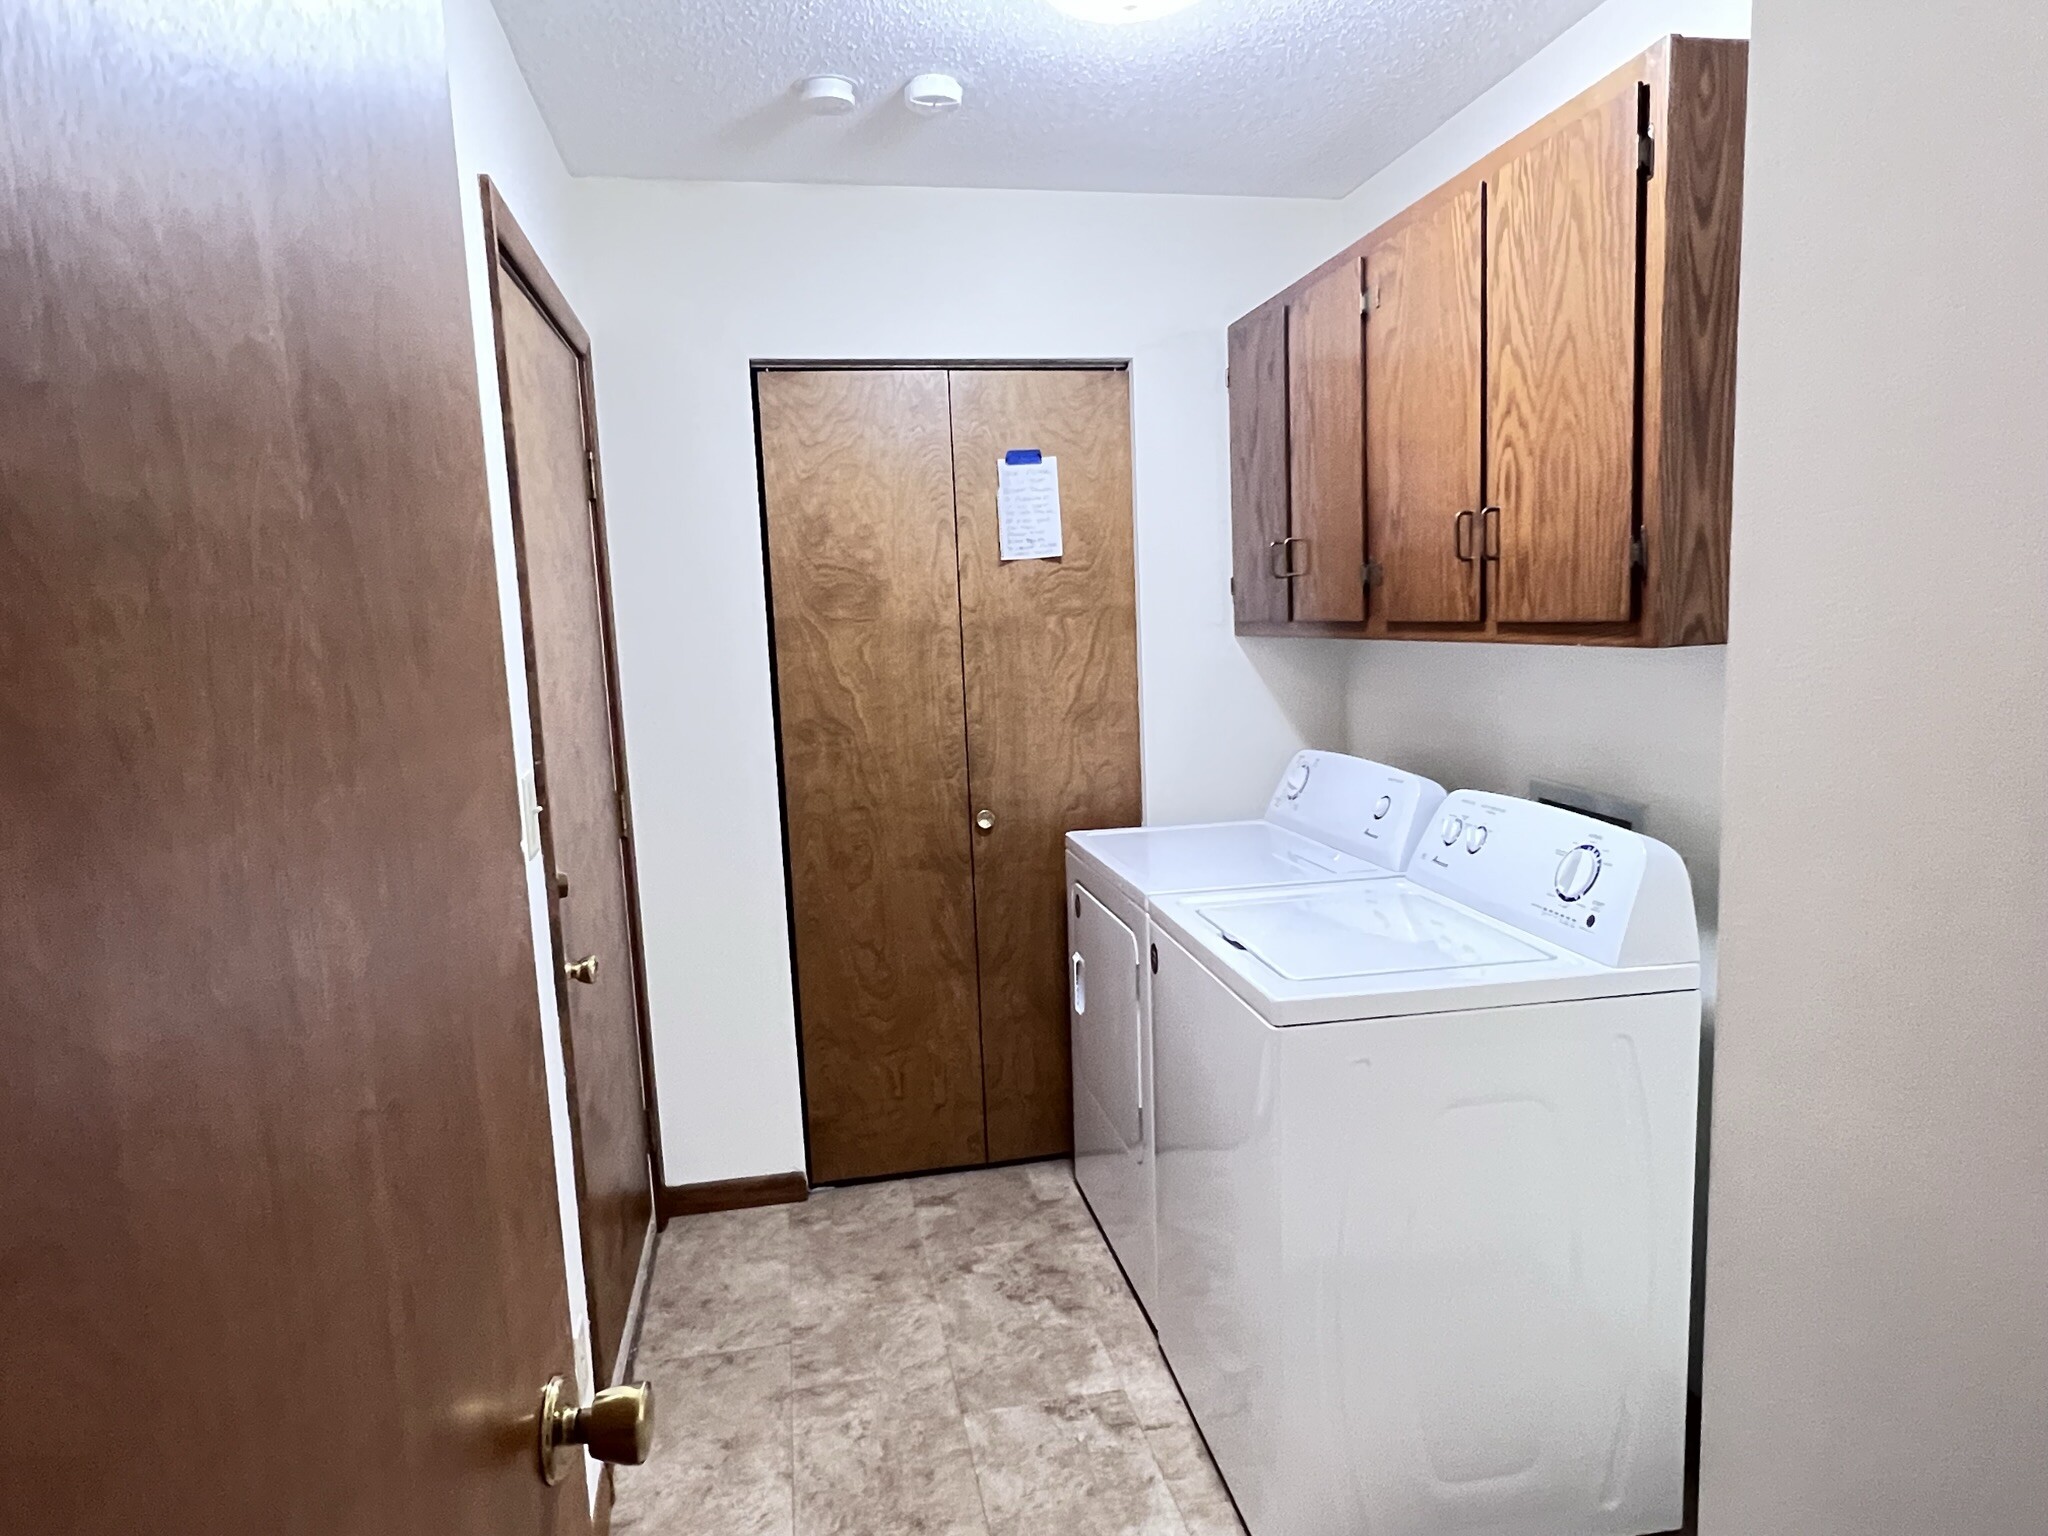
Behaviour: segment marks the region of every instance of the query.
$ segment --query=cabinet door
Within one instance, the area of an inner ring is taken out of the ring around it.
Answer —
[[[1477,183],[1396,230],[1366,255],[1366,279],[1378,299],[1365,328],[1365,457],[1368,548],[1383,570],[1378,611],[1391,623],[1475,622],[1481,615],[1476,523],[1481,492],[1483,191]]]
[[[1288,358],[1291,454],[1291,516],[1292,618],[1297,621],[1358,622],[1366,617],[1364,580],[1364,393],[1360,261],[1349,260],[1294,299],[1288,310]]]
[[[1289,493],[1287,310],[1284,302],[1275,299],[1230,327],[1228,349],[1233,532],[1233,606],[1237,624],[1285,623],[1290,617],[1289,582],[1276,571],[1282,543],[1289,535]]]
[[[1640,193],[1638,92],[1629,88],[1594,106],[1501,167],[1494,177],[1488,211],[1490,485],[1499,520],[1489,552],[1498,555],[1490,607],[1501,623],[1626,622],[1631,616]]]

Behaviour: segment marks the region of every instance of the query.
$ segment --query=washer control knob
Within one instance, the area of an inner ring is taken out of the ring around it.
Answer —
[[[1378,798],[1373,807],[1372,816],[1374,820],[1382,820],[1390,813],[1392,801],[1390,796],[1383,795]]]
[[[1307,786],[1311,775],[1312,765],[1308,760],[1304,759],[1296,762],[1289,770],[1283,783],[1283,792],[1286,798],[1291,801],[1298,799]]]
[[[1442,840],[1445,846],[1454,846],[1464,832],[1465,824],[1461,817],[1453,815],[1446,818],[1441,827]]]
[[[1489,828],[1482,824],[1474,824],[1467,834],[1465,846],[1469,854],[1477,854],[1485,844],[1489,834]]]
[[[1602,866],[1602,857],[1598,848],[1589,844],[1583,844],[1568,851],[1559,862],[1555,877],[1555,893],[1565,902],[1577,902],[1588,894],[1597,880]]]

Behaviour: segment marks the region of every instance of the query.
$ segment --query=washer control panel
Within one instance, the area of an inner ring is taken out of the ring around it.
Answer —
[[[1462,791],[1452,794],[1437,813],[1433,834],[1426,836],[1409,872],[1414,881],[1587,957],[1617,965],[1654,844],[1639,834],[1571,812],[1510,797]]]
[[[1431,780],[1382,764],[1342,754],[1309,750],[1297,754],[1282,774],[1268,807],[1267,820],[1396,873],[1405,869],[1444,798],[1444,791]]]

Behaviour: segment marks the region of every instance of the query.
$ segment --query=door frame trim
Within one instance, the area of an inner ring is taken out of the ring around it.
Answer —
[[[508,268],[577,357],[584,436],[592,467],[590,513],[594,534],[601,636],[611,717],[613,765],[623,823],[621,841],[634,976],[643,1108],[655,1225],[662,1224],[660,1194],[665,1184],[659,1105],[655,1081],[636,837],[632,835],[631,781],[627,761],[601,453],[590,337],[488,174],[479,177],[488,285],[503,431],[537,802],[546,805],[546,757],[542,723],[511,389],[504,336],[501,273]],[[571,1038],[560,903],[553,879],[552,833],[544,819],[540,831],[554,977],[570,1102],[570,1122],[579,1207],[585,1202],[581,1141],[574,1112],[574,1046]],[[630,1341],[617,1341],[621,1354]]]

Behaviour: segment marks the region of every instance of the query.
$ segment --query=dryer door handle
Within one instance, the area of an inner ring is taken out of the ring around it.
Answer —
[[[1077,951],[1071,955],[1071,990],[1073,1011],[1078,1015],[1084,1015],[1086,1010],[1085,957]]]

